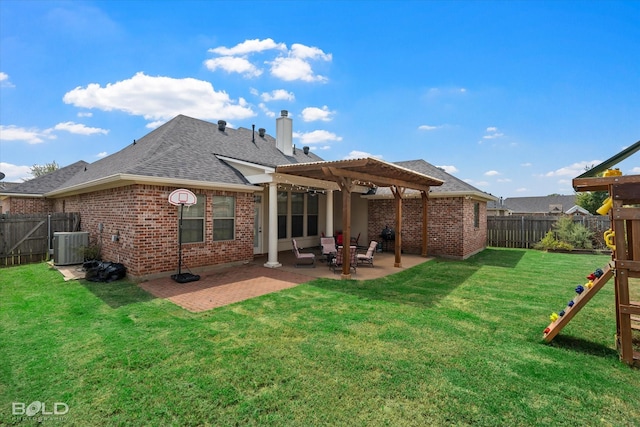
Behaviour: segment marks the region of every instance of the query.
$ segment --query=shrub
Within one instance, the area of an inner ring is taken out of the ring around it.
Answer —
[[[562,217],[557,220],[553,227],[538,244],[534,245],[535,249],[545,250],[554,249],[560,249],[571,250],[575,248],[582,249],[592,249],[593,232],[581,224],[575,223],[571,217]]]
[[[574,248],[571,244],[556,239],[555,234],[552,230],[550,230],[540,242],[534,245],[534,249],[543,250],[551,250],[556,249],[567,250],[571,250]]]
[[[575,248],[586,249],[592,249],[592,243],[593,233],[583,225],[578,223],[575,223],[571,217],[567,216],[558,219],[553,228],[556,232],[557,240],[568,243]]]

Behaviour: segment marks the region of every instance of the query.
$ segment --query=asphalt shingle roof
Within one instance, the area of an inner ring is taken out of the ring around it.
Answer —
[[[483,193],[488,194],[465,182],[446,172],[442,169],[435,166],[421,159],[417,160],[394,162],[397,165],[423,174],[443,181],[442,186],[432,186],[429,192],[435,194],[442,193]],[[391,195],[390,188],[379,188],[376,193],[378,195]],[[414,190],[406,190],[409,192]]]
[[[1,193],[20,194],[26,194],[41,195],[50,191],[57,189],[75,175],[89,165],[86,161],[79,161],[72,164],[54,171],[27,181],[6,187],[4,190],[0,190]]]
[[[551,213],[550,206],[559,206],[561,212],[565,212],[576,205],[576,195],[550,195],[548,196],[526,197],[508,198],[504,199],[503,204],[509,210],[516,214],[523,213]]]
[[[120,151],[87,166],[87,170],[73,177],[60,188],[66,188],[118,174],[181,179],[232,184],[248,184],[246,180],[238,171],[217,158],[218,155],[270,167],[283,164],[317,161],[323,160],[313,153],[304,154],[302,149],[296,149],[294,156],[286,156],[276,148],[276,139],[268,135],[260,137],[258,133],[246,128],[233,129],[228,127],[223,131],[219,130],[217,124],[185,116],[179,115]]]

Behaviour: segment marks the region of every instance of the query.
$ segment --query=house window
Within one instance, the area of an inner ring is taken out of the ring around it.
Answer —
[[[231,196],[213,196],[213,241],[232,240],[234,239],[235,224],[235,197]]]
[[[283,239],[287,237],[287,225],[288,203],[288,192],[278,192],[277,197],[277,203],[278,235],[278,239]]]
[[[318,236],[318,231],[319,201],[317,196],[312,196],[306,193],[281,191],[277,195],[277,209],[278,239],[295,238],[309,236]]]
[[[319,205],[318,201],[319,197],[315,194],[308,194],[307,199],[307,236],[313,236],[318,235],[318,217]]]
[[[195,243],[204,241],[205,209],[206,197],[203,195],[196,195],[197,200],[196,204],[184,208],[181,206],[177,208],[182,210],[182,243]]]
[[[480,224],[480,204],[479,202],[475,202],[474,205],[474,226],[475,228],[479,228]]]
[[[292,237],[299,237],[303,236],[304,224],[304,193],[291,193],[292,229]]]

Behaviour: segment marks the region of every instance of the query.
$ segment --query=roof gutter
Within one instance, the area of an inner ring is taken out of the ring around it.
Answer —
[[[11,197],[32,198],[42,198],[45,196],[41,194],[21,193],[0,193],[0,197]]]
[[[206,189],[211,189],[230,190],[242,192],[251,192],[262,191],[262,188],[251,185],[210,182],[186,179],[168,179],[164,177],[143,176],[130,174],[115,174],[110,176],[55,190],[44,194],[44,197],[59,197],[86,193],[129,185],[136,184],[162,185],[173,187],[192,187]]]

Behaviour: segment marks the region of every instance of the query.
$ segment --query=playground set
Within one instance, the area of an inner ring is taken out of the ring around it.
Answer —
[[[614,278],[616,309],[616,345],[621,360],[631,366],[640,367],[640,310],[640,301],[631,301],[630,286],[640,286],[640,282],[628,279],[640,279],[640,175],[622,175],[619,169],[610,168],[640,149],[640,140],[620,153],[586,172],[573,180],[573,187],[577,192],[592,191],[608,191],[608,197],[596,213],[603,215],[609,215],[611,220],[611,228],[604,233],[605,244],[612,250],[611,260],[605,267],[596,269],[586,277],[587,283],[575,287],[575,295],[565,308],[557,313],[552,313],[550,317],[551,322],[543,333],[543,339],[547,342],[551,341],[611,278]]]

